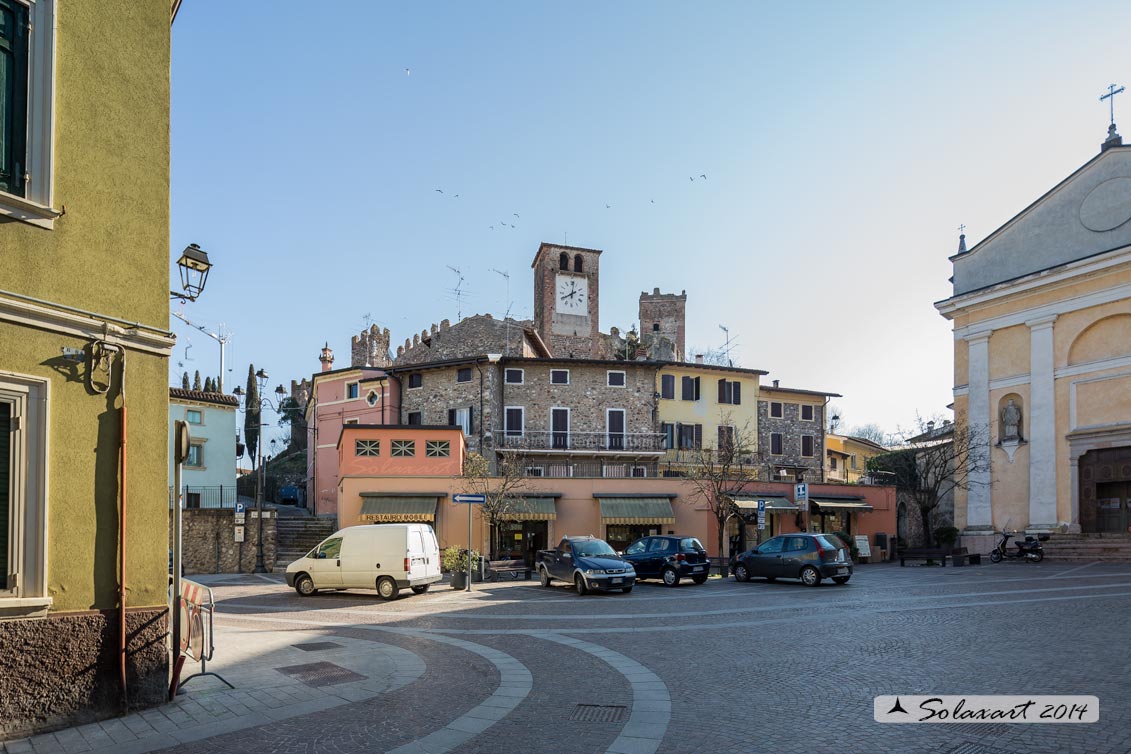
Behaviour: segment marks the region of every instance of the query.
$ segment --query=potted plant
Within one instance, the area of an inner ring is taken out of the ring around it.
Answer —
[[[468,551],[451,545],[442,552],[442,568],[451,574],[450,586],[454,589],[464,589],[467,584],[467,573],[469,561],[474,564],[478,562],[480,555],[477,551],[471,551],[469,559]]]
[[[938,546],[949,552],[953,547],[959,535],[959,529],[952,526],[944,526],[936,529],[933,534]]]

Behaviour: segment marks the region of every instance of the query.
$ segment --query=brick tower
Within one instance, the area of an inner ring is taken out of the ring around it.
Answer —
[[[599,257],[602,252],[598,250],[542,243],[532,263],[534,274],[534,318],[535,328],[554,356],[561,358],[604,358],[602,339],[598,338],[599,316]]]

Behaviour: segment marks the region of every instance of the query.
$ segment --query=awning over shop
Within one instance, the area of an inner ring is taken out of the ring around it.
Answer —
[[[675,524],[675,518],[670,499],[665,497],[648,498],[644,497],[624,498],[599,497],[602,518],[605,524]]]
[[[435,519],[438,500],[440,496],[402,496],[362,493],[362,504],[360,519],[365,522],[374,523],[404,522],[413,523],[417,522],[432,523]]]
[[[831,499],[816,497],[811,497],[809,502],[817,504],[820,508],[839,509],[847,509],[851,512],[869,511],[873,510],[872,506],[868,504],[861,499],[852,500],[838,499]]]
[[[535,497],[531,496],[515,503],[511,509],[501,517],[505,520],[524,521],[551,521],[556,520],[556,514],[555,499],[551,497]]]
[[[759,500],[764,500],[766,504],[765,509],[769,512],[791,512],[795,513],[799,510],[797,506],[786,498],[778,496],[742,496],[733,498],[736,507],[743,511],[757,511]]]

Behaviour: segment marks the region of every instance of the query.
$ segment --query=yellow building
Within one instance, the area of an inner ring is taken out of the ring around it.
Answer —
[[[767,371],[718,366],[702,363],[685,363],[671,362],[663,365],[657,374],[657,413],[661,431],[665,436],[665,463],[678,464],[694,462],[702,449],[715,449],[737,441],[742,449],[754,457],[757,451],[759,380]]]
[[[962,240],[953,261],[954,296],[935,305],[954,325],[954,386],[956,421],[981,438],[972,451],[970,490],[956,494],[954,520],[975,547],[986,542],[993,530],[1021,528],[1044,530],[1059,528],[1075,532],[1127,532],[1131,522],[1128,500],[1131,489],[1131,148],[1122,146],[1113,126],[1099,154],[968,251]]]
[[[125,708],[160,703],[168,685],[168,357],[174,341],[169,330],[169,127],[170,3],[125,1],[0,0],[0,309],[0,648],[0,740],[116,714]]]
[[[883,446],[863,438],[827,433],[825,437],[826,464],[825,481],[830,482],[857,483],[866,473],[868,460],[887,451]]]

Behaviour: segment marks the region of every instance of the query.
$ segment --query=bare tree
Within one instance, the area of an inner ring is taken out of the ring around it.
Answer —
[[[930,546],[932,534],[932,516],[942,500],[957,490],[969,490],[980,483],[976,478],[990,471],[988,427],[947,422],[936,426],[935,422],[923,423],[920,418],[920,433],[908,439],[901,447],[869,459],[868,471],[888,474],[896,487],[912,494],[923,522],[925,545]]]
[[[731,517],[739,514],[733,500],[734,495],[742,491],[747,483],[755,481],[759,478],[760,461],[754,432],[745,424],[742,428],[730,426],[730,432],[721,433],[717,447],[703,447],[691,449],[686,472],[686,476],[694,491],[691,497],[700,499],[709,509],[717,525],[717,550],[720,560],[724,557],[723,545],[727,523]],[[720,417],[720,428],[727,425],[730,416]],[[724,561],[721,565],[721,572],[726,576],[727,566]]]
[[[856,426],[846,433],[849,436],[868,440],[880,445],[887,445],[891,443],[891,436],[882,429],[878,424],[872,423]]]
[[[493,558],[497,550],[499,525],[513,515],[526,511],[526,500],[524,494],[528,486],[528,479],[525,474],[525,458],[517,454],[501,455],[493,474],[490,462],[482,455],[473,451],[466,454],[463,466],[463,492],[484,495],[485,502],[479,506],[480,512],[490,531],[490,551]]]
[[[685,352],[686,360],[690,362],[695,360],[696,356],[703,356],[703,363],[719,366],[738,366],[738,363],[732,354],[729,359],[727,354],[723,349],[717,348],[700,348],[690,347]]]

